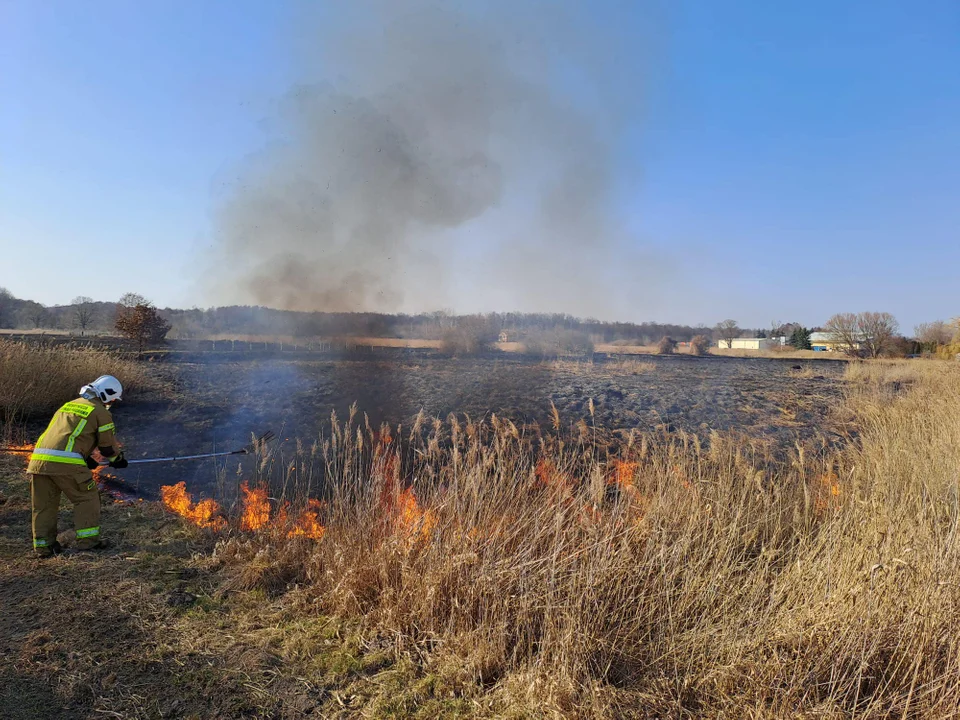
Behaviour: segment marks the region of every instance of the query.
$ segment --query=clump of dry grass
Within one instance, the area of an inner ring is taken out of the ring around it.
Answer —
[[[497,691],[511,702],[569,716],[621,716],[627,709],[649,716],[737,716],[948,717],[960,703],[959,640],[954,623],[960,603],[957,482],[960,465],[960,369],[918,364],[915,384],[895,400],[857,390],[853,406],[859,427],[858,441],[840,450],[800,447],[786,464],[723,435],[610,435],[582,420],[566,428],[558,416],[553,433],[525,432],[494,416],[487,422],[419,420],[409,432],[333,423],[331,433],[289,458],[263,459],[261,470],[282,465],[285,489],[302,490],[322,476],[327,533],[316,545],[265,534],[224,539],[217,553],[233,583],[278,592],[296,582],[321,612],[355,619],[428,668],[458,668],[461,693]]]
[[[153,387],[155,383],[144,365],[106,351],[60,345],[53,346],[0,340],[0,420],[7,424],[51,413],[65,402],[75,397],[80,387],[103,374],[113,374],[122,381],[126,394]]]
[[[701,356],[708,355],[710,352],[710,348],[711,344],[709,338],[703,335],[696,335],[691,339],[690,348],[690,353],[694,355]]]
[[[656,362],[639,360],[636,356],[620,355],[608,362],[605,366],[619,373],[634,375],[646,374],[655,371],[657,367]]]
[[[677,346],[677,341],[668,336],[663,336],[657,345],[657,353],[663,355],[667,355],[675,353]]]

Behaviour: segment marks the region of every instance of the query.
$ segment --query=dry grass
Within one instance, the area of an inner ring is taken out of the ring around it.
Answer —
[[[862,361],[858,360],[849,362],[845,369],[844,377],[847,381],[858,384],[866,384],[875,386],[890,383],[913,383],[918,381],[921,377],[930,378],[934,376],[944,376],[949,377],[956,369],[954,363],[931,360],[878,360]]]
[[[278,593],[297,583],[315,611],[353,619],[399,654],[448,679],[461,697],[500,696],[504,707],[531,708],[534,714],[585,717],[952,717],[960,700],[960,642],[955,621],[960,603],[957,482],[960,465],[960,367],[918,362],[911,388],[893,396],[875,391],[903,370],[899,364],[870,364],[880,383],[850,381],[859,439],[840,450],[798,448],[792,462],[782,465],[741,443],[713,434],[707,443],[688,435],[615,437],[582,422],[566,428],[558,415],[551,434],[526,434],[506,420],[427,422],[393,436],[349,421],[311,447],[262,459],[263,480],[282,467],[273,494],[289,498],[319,492],[327,499],[325,537],[315,544],[270,531],[222,540],[216,554],[234,586]],[[402,489],[409,482],[417,501]]]
[[[612,359],[604,365],[604,369],[610,369],[616,372],[631,375],[639,375],[654,372],[657,367],[656,362],[639,360],[635,357],[631,356],[619,356]]]
[[[640,360],[634,355],[615,356],[602,364],[596,363],[592,360],[562,358],[544,361],[544,365],[554,370],[563,371],[575,374],[581,374],[589,372],[597,374],[638,375],[646,374],[656,371],[657,363],[646,360]]]
[[[719,348],[714,346],[710,348],[711,354],[725,357],[794,359],[815,360],[843,360],[848,359],[842,353],[828,352],[818,352],[810,350],[799,350],[789,346],[764,350],[731,349]]]
[[[93,349],[38,345],[0,340],[0,420],[9,425],[18,421],[49,414],[65,402],[75,397],[80,387],[103,374],[113,374],[119,378],[128,393],[154,386],[144,365],[108,352]]]
[[[657,354],[657,345],[636,345],[612,343],[598,343],[595,349],[597,352],[610,354],[625,355],[640,355]]]

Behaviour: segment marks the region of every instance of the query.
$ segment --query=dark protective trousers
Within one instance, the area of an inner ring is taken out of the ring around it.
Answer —
[[[37,550],[50,546],[56,541],[58,516],[61,493],[73,504],[74,525],[77,535],[77,546],[81,548],[94,546],[99,541],[100,527],[100,503],[99,492],[90,472],[86,468],[78,469],[76,473],[60,475],[31,475],[32,518],[34,545]]]

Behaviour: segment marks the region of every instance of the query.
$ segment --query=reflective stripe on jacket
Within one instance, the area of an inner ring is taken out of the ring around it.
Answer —
[[[27,472],[34,474],[75,474],[81,467],[86,471],[86,460],[96,447],[110,447],[115,444],[114,433],[115,427],[110,412],[99,399],[80,398],[63,405],[54,416],[46,430],[38,440],[30,459]]]

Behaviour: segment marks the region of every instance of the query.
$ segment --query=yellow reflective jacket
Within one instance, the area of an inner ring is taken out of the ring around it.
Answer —
[[[112,457],[115,453],[114,423],[110,412],[99,399],[79,398],[63,405],[54,416],[46,430],[37,441],[27,469],[28,473],[46,475],[75,474],[81,468],[86,469],[86,461],[95,447],[100,448]]]

